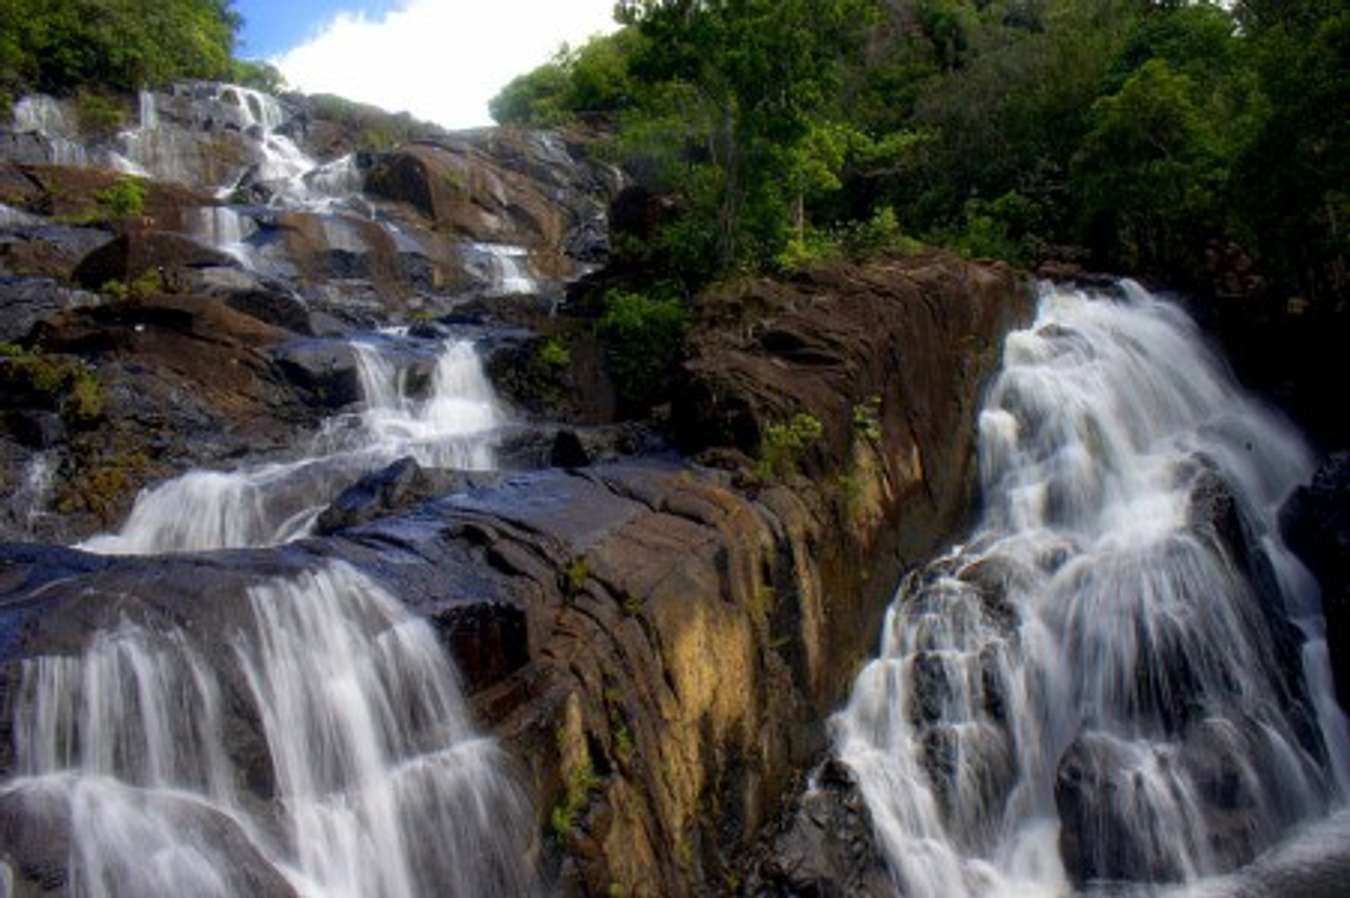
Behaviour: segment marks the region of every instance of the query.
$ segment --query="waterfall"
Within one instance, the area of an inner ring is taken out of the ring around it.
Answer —
[[[526,895],[530,887],[522,863],[528,810],[503,773],[495,744],[473,731],[454,672],[427,622],[411,616],[393,597],[345,563],[332,562],[297,577],[250,587],[245,618],[232,632],[212,633],[206,646],[176,628],[162,631],[126,620],[114,630],[98,632],[80,655],[25,660],[14,711],[15,778],[0,786],[0,807],[15,804],[50,831],[69,830],[70,893],[95,898],[297,894],[325,898],[398,898]],[[264,802],[240,796],[245,764],[263,764],[276,800]],[[255,732],[267,754],[259,759],[230,732]]]
[[[256,249],[246,241],[259,230],[256,220],[234,208],[226,206],[210,206],[192,210],[189,219],[189,233],[196,239],[236,259],[247,271],[257,270]]]
[[[1316,585],[1280,541],[1275,515],[1281,500],[1313,470],[1310,453],[1288,425],[1242,394],[1181,311],[1127,283],[1123,300],[1045,288],[1035,325],[1006,339],[1003,368],[979,418],[983,518],[966,544],[904,580],[886,617],[880,654],[857,678],[848,706],[831,721],[836,754],[855,771],[881,847],[905,898],[1066,894],[1072,881],[1190,882],[1230,870],[1276,842],[1298,824],[1320,818],[1345,796],[1350,748],[1330,687]]]
[[[69,118],[60,102],[47,95],[26,96],[14,105],[13,114],[15,130],[19,132],[36,132],[47,138],[51,147],[52,164],[78,167],[90,165],[90,154],[81,142],[79,129]]]
[[[505,296],[533,294],[538,292],[538,283],[527,270],[528,250],[522,247],[491,243],[472,243],[465,247],[465,266],[477,277],[487,285],[487,296]]]
[[[195,470],[141,493],[120,532],[90,538],[80,548],[104,554],[145,554],[275,545],[308,535],[319,515],[340,489],[367,471],[410,454],[425,466],[486,470],[494,466],[493,440],[503,421],[496,398],[472,341],[451,339],[440,346],[425,398],[414,397],[409,371],[384,356],[381,346],[365,341],[352,342],[365,403],[358,416],[342,416],[330,422],[309,454],[290,462],[260,465],[230,472]]]

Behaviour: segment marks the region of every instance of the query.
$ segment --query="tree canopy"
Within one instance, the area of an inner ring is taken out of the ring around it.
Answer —
[[[62,94],[84,86],[123,92],[149,85],[160,85],[179,78],[228,78],[234,71],[233,49],[240,20],[229,0],[0,0],[0,73],[10,91],[32,89]]]
[[[494,116],[515,124],[561,126],[582,120],[608,134],[605,150],[650,188],[677,196],[679,213],[637,248],[653,279],[686,290],[729,270],[770,267],[875,241],[850,241],[885,220],[884,231],[1029,264],[1061,253],[1126,273],[1154,275],[1183,287],[1204,289],[1216,257],[1242,255],[1273,285],[1315,298],[1342,295],[1347,287],[1350,129],[1350,10],[1344,0],[1240,0],[1231,4],[1158,0],[621,0],[615,14],[624,27],[514,81],[493,104]]]

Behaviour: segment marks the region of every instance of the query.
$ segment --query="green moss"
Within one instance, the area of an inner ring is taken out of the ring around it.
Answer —
[[[75,428],[88,427],[103,416],[103,393],[97,376],[78,360],[70,357],[37,353],[25,350],[13,344],[6,344],[0,354],[6,360],[0,367],[0,390],[10,401],[59,411],[68,425]]]
[[[748,610],[755,623],[760,626],[767,625],[769,618],[777,604],[777,596],[772,587],[766,584],[760,584],[749,597]]]
[[[163,277],[157,269],[146,269],[140,276],[126,284],[130,298],[144,298],[164,291]]]
[[[633,741],[631,733],[625,724],[620,723],[613,732],[614,750],[616,758],[620,763],[626,765],[630,762],[633,751]]]
[[[634,741],[625,716],[618,690],[612,687],[604,689],[603,695],[611,738],[611,748],[614,757],[620,764],[627,766],[631,760],[634,749]]]
[[[552,810],[550,816],[550,826],[559,840],[565,840],[572,834],[577,815],[584,809],[589,800],[590,793],[601,784],[596,774],[588,752],[583,749],[583,757],[572,768],[565,772],[563,794]]]
[[[571,366],[571,354],[567,344],[564,340],[558,337],[549,337],[539,348],[537,355],[539,362],[547,368],[552,369],[564,369]]]
[[[879,395],[873,395],[863,403],[854,406],[852,419],[854,434],[875,443],[879,443],[883,435],[880,419],[882,400]]]
[[[108,522],[119,509],[124,499],[133,494],[142,486],[150,467],[150,460],[142,452],[121,452],[106,457],[79,469],[69,481],[56,502],[56,509],[64,515],[83,510],[88,511]]]
[[[573,597],[581,592],[590,575],[588,563],[584,557],[578,556],[566,565],[562,573],[562,585],[565,596]]]

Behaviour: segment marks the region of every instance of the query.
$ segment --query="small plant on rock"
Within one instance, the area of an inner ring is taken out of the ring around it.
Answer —
[[[566,565],[562,573],[562,583],[564,595],[569,598],[576,596],[582,591],[590,575],[589,566],[584,557],[578,556]]]
[[[564,340],[558,337],[549,337],[540,347],[538,351],[538,358],[541,364],[548,368],[556,371],[568,368],[571,364],[571,354],[567,344]]]
[[[559,840],[566,840],[570,835],[574,827],[577,815],[586,807],[591,791],[600,786],[600,780],[595,771],[590,759],[589,753],[585,753],[580,761],[565,773],[564,792],[550,814],[550,825]]]
[[[882,400],[880,395],[873,395],[863,403],[854,406],[853,413],[853,427],[855,434],[874,443],[880,442],[883,434],[880,418]]]
[[[756,473],[762,481],[785,480],[799,473],[801,459],[806,450],[819,441],[823,435],[823,426],[819,419],[809,414],[802,413],[793,417],[789,422],[767,426],[761,441]]]
[[[144,214],[145,186],[141,181],[130,177],[124,177],[119,179],[110,187],[95,194],[95,199],[103,210],[112,217],[121,218],[138,217]]]

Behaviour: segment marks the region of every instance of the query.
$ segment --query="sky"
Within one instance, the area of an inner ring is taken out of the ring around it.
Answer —
[[[561,43],[578,44],[593,34],[611,31],[614,0],[236,0],[234,7],[245,19],[238,55],[275,63],[293,88],[309,93],[332,93],[456,129],[491,124],[486,103],[506,82],[548,60]]]

